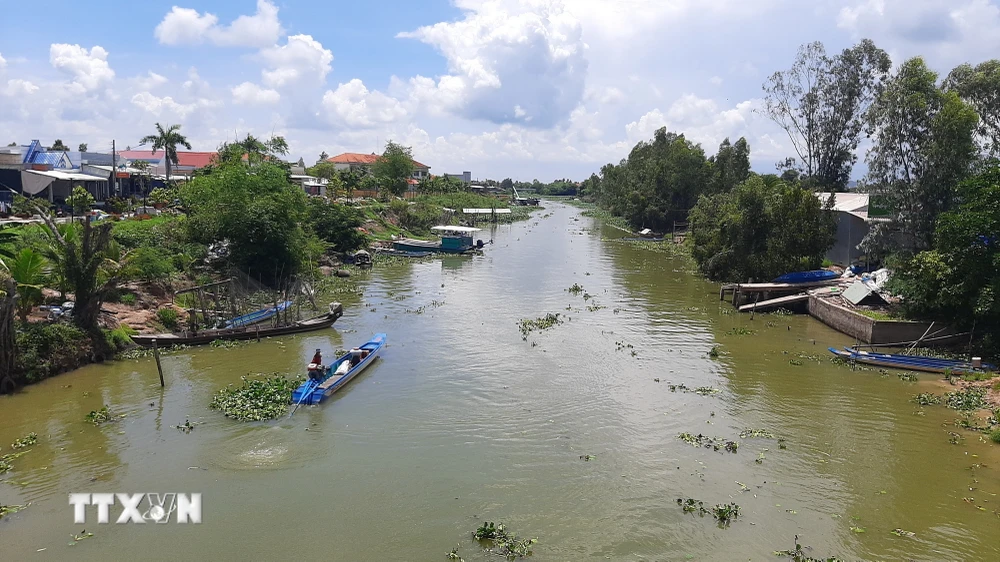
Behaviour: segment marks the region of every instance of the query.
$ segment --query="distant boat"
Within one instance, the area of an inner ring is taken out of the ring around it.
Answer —
[[[943,374],[947,372],[956,375],[963,375],[996,371],[996,366],[984,363],[979,367],[975,367],[971,362],[913,355],[886,354],[863,351],[850,347],[846,347],[842,350],[830,347],[829,351],[839,357],[861,363],[884,367]]]
[[[371,340],[357,348],[346,353],[326,368],[322,378],[318,381],[309,378],[299,386],[292,394],[292,404],[318,404],[342,388],[351,380],[367,368],[379,354],[386,342],[386,334],[378,333],[373,336]]]
[[[441,239],[437,241],[426,241],[410,239],[397,240],[393,242],[393,250],[418,253],[425,252],[458,253],[456,254],[468,253],[482,248],[484,244],[482,240],[473,242],[472,234],[481,230],[471,227],[443,225],[432,227],[432,231],[440,233]]]
[[[259,323],[271,318],[283,311],[293,304],[292,301],[284,301],[276,305],[258,310],[254,312],[231,319],[225,323],[224,328],[229,329],[251,325]]]
[[[806,271],[787,273],[774,279],[773,283],[785,283],[789,284],[806,283],[812,283],[837,279],[840,275],[835,272],[826,270],[813,270],[811,271]]]
[[[156,334],[147,334],[131,336],[132,341],[142,347],[152,347],[155,339],[159,346],[194,345],[201,345],[210,343],[216,340],[248,340],[260,337],[270,337],[314,331],[331,327],[343,314],[343,309],[341,303],[330,303],[330,310],[325,314],[285,326],[261,328],[253,328],[247,325],[226,329],[205,330],[194,333],[189,332]]]

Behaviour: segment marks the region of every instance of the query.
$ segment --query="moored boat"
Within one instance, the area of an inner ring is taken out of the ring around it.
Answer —
[[[812,283],[837,279],[839,276],[836,272],[825,270],[814,270],[810,271],[804,271],[787,273],[776,278],[771,282],[778,283],[786,283],[790,284],[805,283]]]
[[[440,234],[440,240],[428,241],[409,239],[402,239],[393,242],[393,249],[402,252],[420,253],[427,252],[454,253],[462,254],[481,249],[484,245],[483,240],[473,241],[472,234],[481,230],[473,227],[442,225],[430,228],[434,232]]]
[[[233,328],[251,325],[259,323],[271,318],[283,311],[293,304],[292,301],[284,301],[273,306],[267,307],[248,314],[233,318],[225,322],[224,328]]]
[[[386,334],[378,333],[373,336],[371,340],[357,348],[350,350],[330,365],[323,368],[318,378],[309,378],[298,387],[292,394],[292,404],[318,404],[342,388],[349,382],[373,363],[386,343]],[[310,369],[318,366],[310,364]]]
[[[252,325],[195,332],[166,333],[162,334],[145,334],[131,336],[132,341],[142,347],[152,347],[155,339],[158,346],[197,345],[207,344],[217,340],[248,340],[263,337],[270,337],[308,332],[331,327],[343,314],[343,309],[341,303],[330,303],[329,311],[325,314],[284,326],[261,328]]]
[[[830,347],[829,351],[835,355],[844,359],[877,366],[934,373],[961,375],[977,374],[994,372],[998,369],[995,365],[984,363],[976,367],[972,362],[923,356],[877,353],[864,351],[849,347],[841,349]]]

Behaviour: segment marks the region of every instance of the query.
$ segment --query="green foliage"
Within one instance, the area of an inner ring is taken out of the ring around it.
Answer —
[[[802,181],[806,187],[816,187],[829,191],[844,191],[849,180],[869,103],[884,81],[890,69],[891,61],[888,54],[875,46],[872,41],[866,39],[834,56],[828,56],[822,43],[816,42],[801,46],[792,68],[774,73],[765,84],[765,113],[787,132],[799,160],[790,159],[782,166],[795,173],[785,178],[791,182]]]
[[[126,349],[134,345],[130,337],[139,332],[124,324],[117,328],[105,331],[108,344],[114,351],[118,352]]]
[[[979,335],[989,334],[1000,342],[1000,307],[1000,227],[1000,167],[994,167],[962,183],[958,189],[959,205],[957,209],[942,214],[938,221],[935,238],[935,249],[921,252],[910,258],[898,260],[888,289],[902,297],[902,310],[908,317],[938,319],[960,328],[975,329]]]
[[[976,410],[987,407],[986,396],[986,390],[978,387],[967,387],[961,390],[946,393],[944,398],[948,407],[957,410],[965,411]]]
[[[418,190],[422,193],[454,193],[466,191],[465,183],[456,178],[440,176],[432,177],[429,176],[422,179],[417,186]]]
[[[83,215],[87,213],[95,201],[94,197],[82,186],[75,186],[70,194],[66,199],[66,204],[73,208],[74,215]]]
[[[974,67],[968,64],[959,65],[951,72],[945,81],[945,86],[948,90],[957,92],[963,100],[975,109],[980,118],[978,133],[984,152],[993,157],[1000,157],[1000,98],[997,94],[1000,90],[1000,60],[993,59],[982,63]]]
[[[91,342],[87,334],[78,328],[66,323],[19,323],[16,330],[17,354],[15,368],[18,380],[26,382],[35,382],[66,371],[74,369],[88,362],[92,351]]]
[[[185,223],[189,240],[206,245],[219,242],[228,242],[229,261],[241,270],[254,272],[271,281],[296,273],[303,267],[307,256],[309,240],[301,226],[306,219],[306,195],[301,189],[291,184],[286,171],[281,166],[265,161],[253,167],[244,166],[239,163],[223,163],[209,173],[198,175],[181,187],[181,198],[189,214]]]
[[[172,308],[162,308],[157,311],[156,316],[158,321],[167,329],[173,331],[177,329],[179,316],[176,310]]]
[[[116,214],[123,214],[128,212],[134,205],[131,199],[120,197],[109,197],[106,202],[106,210],[111,213]]]
[[[412,155],[412,149],[395,143],[389,140],[382,155],[372,166],[372,174],[377,180],[379,184],[390,193],[396,196],[402,196],[408,188],[408,180],[412,177],[414,166]]]
[[[690,215],[690,240],[693,256],[702,272],[712,280],[745,281],[750,278],[757,280],[768,280],[786,272],[813,269],[819,266],[826,251],[835,242],[836,226],[834,218],[811,192],[779,182],[769,187],[760,176],[755,175],[728,193],[702,197]]]
[[[43,300],[41,290],[47,274],[46,261],[39,251],[29,248],[24,248],[12,257],[0,260],[0,269],[5,269],[10,276],[17,284],[17,290],[19,298],[17,304],[18,314],[22,322],[25,321],[32,308]]]
[[[951,209],[954,197],[954,188],[969,172],[977,151],[974,136],[978,123],[978,116],[973,108],[964,103],[957,93],[944,91],[937,87],[937,74],[929,69],[920,57],[907,60],[887,83],[873,103],[868,115],[868,131],[874,142],[867,156],[869,167],[867,180],[871,185],[873,194],[884,200],[893,214],[893,233],[884,227],[873,229],[862,246],[870,253],[880,255],[898,248],[919,250],[931,248],[936,221],[940,214]]]
[[[105,423],[116,421],[126,416],[123,414],[114,414],[106,404],[101,409],[89,412],[84,420],[95,425],[101,425]]]
[[[436,225],[441,221],[442,213],[442,209],[435,205],[422,201],[415,202],[410,205],[402,201],[397,201],[389,208],[395,212],[399,220],[399,225],[407,230],[415,233],[424,234],[428,233],[430,228]]]
[[[167,281],[175,270],[172,256],[165,250],[159,248],[143,246],[137,249],[132,253],[129,262],[129,276],[136,278],[149,283]]]
[[[147,199],[151,203],[165,205],[172,203],[176,197],[175,190],[158,187],[149,192]]]
[[[38,440],[37,433],[31,432],[24,437],[16,439],[10,447],[14,449],[19,449],[31,446],[36,444]]]
[[[285,413],[291,401],[292,393],[302,379],[290,379],[278,374],[273,374],[264,378],[253,378],[241,377],[242,382],[241,386],[230,385],[216,393],[210,405],[212,409],[220,410],[228,417],[241,421],[259,421],[277,418]]]
[[[137,302],[137,298],[135,294],[131,293],[124,293],[126,294],[121,294],[118,300],[119,303],[129,306],[135,306]]]
[[[490,551],[509,560],[528,556],[532,554],[531,546],[536,543],[538,539],[521,539],[507,531],[503,523],[496,525],[492,522],[484,522],[473,534],[473,538],[479,541],[487,541],[493,544]]]
[[[996,428],[998,429],[994,429],[989,432],[989,438],[994,442],[998,444],[1000,444],[1000,428]]]
[[[363,224],[364,217],[363,213],[354,207],[327,202],[320,198],[310,198],[307,203],[308,223],[313,232],[322,240],[328,243],[336,252],[347,252],[364,247],[367,243],[367,237],[357,229]]]

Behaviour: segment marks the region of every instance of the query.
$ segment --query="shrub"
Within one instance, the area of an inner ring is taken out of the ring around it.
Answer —
[[[990,430],[989,435],[990,439],[996,443],[1000,444],[1000,428]]]
[[[135,306],[137,302],[137,298],[135,294],[131,293],[126,293],[119,296],[119,303],[129,306]]]
[[[15,369],[17,373],[16,379],[29,382],[35,382],[62,372],[76,368],[88,362],[92,353],[92,342],[85,332],[68,323],[17,323],[16,336],[18,350]]]
[[[138,332],[127,325],[122,325],[117,328],[105,331],[105,335],[109,346],[118,351],[123,350],[133,345],[133,343],[130,337]]]
[[[352,207],[326,202],[319,198],[310,198],[307,208],[308,216],[308,223],[313,232],[322,240],[331,245],[334,250],[340,252],[345,252],[361,248],[367,244],[367,237],[358,230],[363,221],[363,213]]]
[[[178,318],[179,316],[176,310],[172,308],[164,308],[157,311],[156,315],[159,322],[166,328],[172,331],[178,327]]]
[[[140,247],[133,252],[130,262],[132,270],[132,274],[136,277],[147,282],[159,282],[168,279],[175,270],[172,258],[165,250],[149,247]]]
[[[440,221],[441,215],[441,208],[432,204],[422,202],[418,202],[411,205],[407,205],[404,211],[398,215],[400,226],[408,230],[415,232],[426,232]]]

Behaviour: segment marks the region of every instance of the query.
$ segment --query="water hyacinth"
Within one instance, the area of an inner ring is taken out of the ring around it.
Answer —
[[[37,433],[32,432],[24,437],[15,440],[15,442],[10,446],[14,449],[18,449],[34,445],[38,442]]]
[[[239,386],[230,385],[216,393],[210,405],[212,409],[220,410],[228,417],[241,421],[259,421],[273,419],[285,414],[290,403],[293,390],[301,383],[303,377],[289,378],[281,374],[275,373],[262,378],[241,377],[243,383]]]

